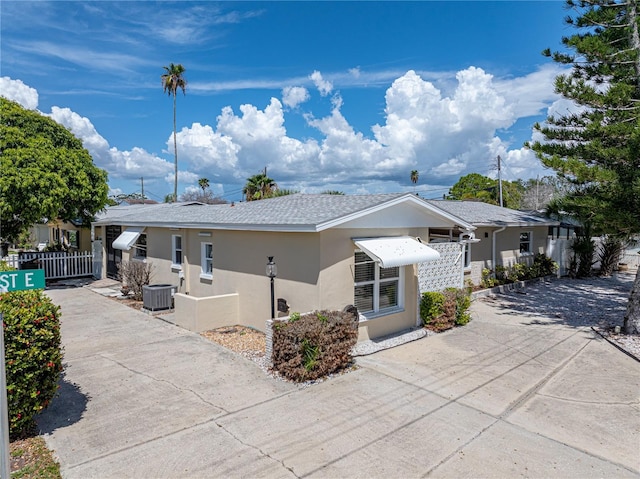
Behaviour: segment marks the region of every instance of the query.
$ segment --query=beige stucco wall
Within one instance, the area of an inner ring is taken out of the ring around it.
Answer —
[[[428,238],[428,228],[336,228],[317,233],[266,232],[193,229],[146,228],[147,242],[147,262],[153,265],[152,283],[172,284],[179,287],[175,304],[178,321],[186,327],[200,328],[203,324],[219,326],[241,324],[263,331],[271,309],[270,281],[265,272],[267,256],[273,256],[278,268],[278,274],[274,282],[276,298],[284,298],[290,306],[289,312],[305,312],[322,309],[340,310],[354,302],[354,238],[365,237],[408,235]],[[404,293],[402,311],[370,319],[360,324],[360,339],[375,338],[416,326],[418,318],[417,304],[418,284],[416,268],[412,265],[403,267]],[[201,278],[201,246],[203,242],[213,243],[213,274],[211,279]],[[183,263],[181,270],[172,266],[172,237],[175,233],[182,235]],[[131,252],[123,251],[122,260],[129,261]],[[104,229],[99,227],[95,233],[104,239]],[[275,311],[278,317],[289,314]]]
[[[351,238],[366,237],[407,235],[417,237],[428,238],[428,228],[396,228],[387,230],[373,229],[342,229],[328,230],[321,233],[321,246],[322,258],[319,289],[322,300],[322,308],[340,310],[345,306],[354,302],[354,256],[355,246]],[[403,312],[381,316],[361,322],[359,330],[359,340],[371,339],[390,334],[398,331],[415,327],[418,319],[417,303],[418,285],[417,271],[414,265],[404,266],[404,287]]]
[[[276,298],[284,298],[290,306],[290,312],[306,312],[321,309],[341,309],[354,302],[353,266],[355,246],[351,238],[358,237],[408,235],[428,237],[427,228],[381,230],[377,229],[337,229],[316,233],[286,233],[239,231],[185,230],[175,231],[147,228],[148,261],[154,265],[154,283],[178,284],[178,272],[171,266],[171,234],[182,234],[184,259],[182,269],[185,278],[180,283],[179,293],[198,298],[212,298],[237,293],[237,323],[261,330],[265,330],[265,322],[270,316],[270,282],[265,271],[268,256],[273,256],[278,268],[278,274],[274,282]],[[373,338],[415,326],[417,319],[417,278],[414,266],[406,266],[404,270],[404,308],[402,312],[371,319],[361,326],[361,338]],[[211,280],[201,278],[201,246],[202,242],[211,242],[213,246],[213,274]],[[177,295],[176,310],[185,307],[187,316],[197,314],[182,295]],[[220,315],[231,319],[231,314],[223,314],[214,307],[212,313],[218,319],[210,319],[218,324]],[[277,316],[287,316],[276,311]]]
[[[503,231],[496,234],[496,264],[510,266],[518,262],[532,263],[535,253],[545,253],[548,240],[548,226],[538,226],[536,227],[508,227]],[[465,278],[470,278],[475,284],[479,284],[483,268],[494,269],[492,262],[493,232],[500,228],[489,228],[485,227],[475,230],[476,237],[482,241],[471,246],[471,268],[465,274]],[[520,239],[520,232],[532,231],[532,253],[523,255],[519,253]]]
[[[177,293],[174,297],[174,309],[173,319],[167,319],[180,326],[192,331],[200,332],[229,325],[234,325],[239,323],[238,313],[239,295],[235,294],[216,296],[203,297],[199,298],[194,296]]]

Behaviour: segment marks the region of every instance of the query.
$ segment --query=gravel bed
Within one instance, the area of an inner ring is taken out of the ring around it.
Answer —
[[[232,327],[225,327],[202,332],[201,335],[207,339],[217,343],[233,351],[254,362],[267,375],[277,380],[281,381],[292,382],[301,388],[305,388],[315,384],[320,383],[330,378],[345,374],[358,368],[354,363],[349,367],[323,378],[305,382],[295,383],[283,377],[270,368],[270,363],[265,354],[266,348],[266,343],[265,334],[252,328],[237,325]]]
[[[611,277],[597,277],[581,279],[571,279],[565,278],[527,285],[527,289],[479,298],[478,301],[485,301],[504,309],[512,310],[530,317],[540,317],[556,319],[558,324],[580,327],[590,327],[603,336],[637,358],[640,358],[640,336],[615,333],[615,326],[622,327],[628,299],[635,276],[629,273],[619,273]]]

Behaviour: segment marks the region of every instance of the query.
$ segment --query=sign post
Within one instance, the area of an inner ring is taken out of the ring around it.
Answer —
[[[9,437],[8,406],[6,380],[6,364],[4,344],[4,323],[2,313],[0,313],[0,356],[2,359],[2,364],[0,368],[0,407],[0,439],[0,469],[1,477],[10,478]],[[13,291],[37,289],[44,289],[46,284],[44,270],[20,270],[18,271],[6,271],[0,272],[0,294]]]

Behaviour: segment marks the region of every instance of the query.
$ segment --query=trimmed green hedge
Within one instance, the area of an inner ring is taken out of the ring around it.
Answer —
[[[46,407],[57,391],[63,356],[61,345],[60,328],[60,310],[40,289],[30,291],[18,291],[0,294],[0,311],[3,316],[3,322],[10,436],[15,439],[33,428],[35,416]]]
[[[471,293],[469,288],[462,289],[448,288],[441,292],[426,292],[422,294],[420,305],[420,316],[426,328],[438,331],[449,329],[457,325],[460,326],[468,323],[471,318],[468,310],[471,304]]]

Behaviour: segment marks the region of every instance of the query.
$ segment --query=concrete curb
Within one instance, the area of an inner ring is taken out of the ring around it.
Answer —
[[[524,289],[529,285],[533,284],[542,283],[559,279],[556,275],[552,275],[542,277],[500,285],[495,287],[472,292],[471,299],[473,300],[495,294],[504,294],[510,292],[518,291]]]
[[[615,342],[610,340],[609,338],[604,335],[599,331],[592,326],[591,329],[597,334],[619,350],[633,359],[639,362],[640,362],[640,358],[639,358],[619,345]]]

